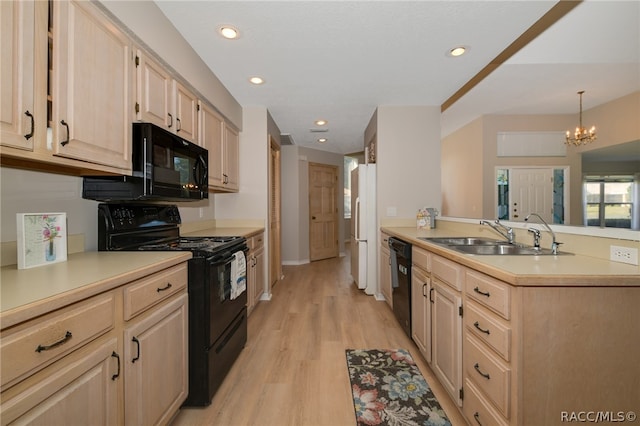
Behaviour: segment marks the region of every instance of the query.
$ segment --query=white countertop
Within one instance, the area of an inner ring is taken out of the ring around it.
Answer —
[[[409,227],[383,227],[382,231],[459,263],[477,270],[514,285],[521,286],[640,286],[640,274],[638,266],[625,264],[581,255],[538,255],[534,256],[526,255],[474,255],[466,254],[417,238],[421,237],[441,237],[466,236],[449,230],[432,229],[428,230],[419,230]]]

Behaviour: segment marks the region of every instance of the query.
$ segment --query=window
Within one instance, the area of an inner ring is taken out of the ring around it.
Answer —
[[[351,171],[355,169],[358,165],[358,159],[353,157],[345,156],[344,159],[344,219],[351,219]]]
[[[637,209],[634,205],[634,196],[636,185],[632,176],[586,176],[584,184],[584,202],[585,222],[587,226],[592,226],[622,228],[631,229],[633,226],[632,219],[634,215],[634,208]]]

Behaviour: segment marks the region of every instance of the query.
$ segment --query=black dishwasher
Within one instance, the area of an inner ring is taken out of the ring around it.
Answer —
[[[411,254],[412,248],[411,244],[391,236],[388,241],[391,257],[392,291],[392,302],[394,314],[407,335],[411,338]]]

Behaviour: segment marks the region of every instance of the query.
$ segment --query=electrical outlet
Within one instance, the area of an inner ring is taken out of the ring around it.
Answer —
[[[638,249],[636,248],[618,246],[610,245],[610,260],[618,262],[626,263],[634,265],[638,265]]]

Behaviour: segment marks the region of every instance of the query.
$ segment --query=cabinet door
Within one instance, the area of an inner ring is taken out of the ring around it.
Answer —
[[[208,105],[201,102],[199,112],[200,116],[199,123],[199,144],[203,147],[208,150],[208,183],[210,188],[217,187],[222,187],[224,182],[223,173],[223,166],[224,162],[223,151],[223,118],[218,114]]]
[[[34,384],[15,396],[7,398],[3,393],[2,410],[2,424],[88,425],[99,425],[110,426],[121,422],[118,416],[118,391],[119,363],[117,353],[117,338],[111,338],[76,357],[69,363],[64,358],[51,367],[53,374],[47,375],[44,371],[40,376],[47,376],[39,380],[34,380]]]
[[[412,270],[412,281],[411,286],[412,290],[411,299],[412,309],[411,313],[412,319],[412,337],[427,362],[431,363],[432,359],[431,354],[431,323],[431,305],[430,301],[431,289],[431,284],[430,279],[427,274],[414,267]]]
[[[445,284],[433,278],[432,283],[434,287],[433,296],[434,300],[432,316],[433,321],[432,334],[432,367],[442,384],[456,402],[461,406],[460,390],[462,386],[462,323],[461,310],[462,302],[460,294]]]
[[[2,40],[0,44],[0,52],[2,59],[0,63],[0,113],[1,145],[33,150],[33,137],[35,124],[34,97],[35,15],[34,1],[1,1],[0,6],[0,36]]]
[[[254,306],[258,303],[264,291],[265,277],[265,255],[264,250],[265,249],[261,248],[255,251],[254,257],[255,281]]]
[[[89,2],[65,1],[52,3],[54,20],[53,29],[53,148],[55,155],[113,167],[131,173],[130,147],[133,111],[130,107],[131,103],[132,59],[129,39]]]
[[[138,111],[137,116],[138,120],[155,124],[168,130],[172,120],[171,113],[172,89],[172,79],[166,70],[147,55],[139,51],[137,55],[138,60],[136,68],[137,90],[136,102],[138,103]]]
[[[181,84],[174,80],[175,112],[174,132],[181,137],[192,142],[197,143],[197,120],[198,116],[197,112],[198,106],[198,102],[197,97]]]
[[[170,302],[161,306],[139,320],[133,322],[124,332],[124,357],[123,361],[125,377],[125,424],[144,425],[167,423],[175,413],[186,398],[188,390],[187,295],[183,294]]]
[[[226,189],[236,191],[239,189],[239,133],[230,127],[225,125],[224,128],[224,151],[225,165],[224,169],[225,185]]]
[[[392,289],[391,274],[390,253],[389,249],[381,246],[380,253],[379,273],[380,275],[380,284],[381,292],[385,299],[385,300],[390,307],[393,308],[392,301]]]

